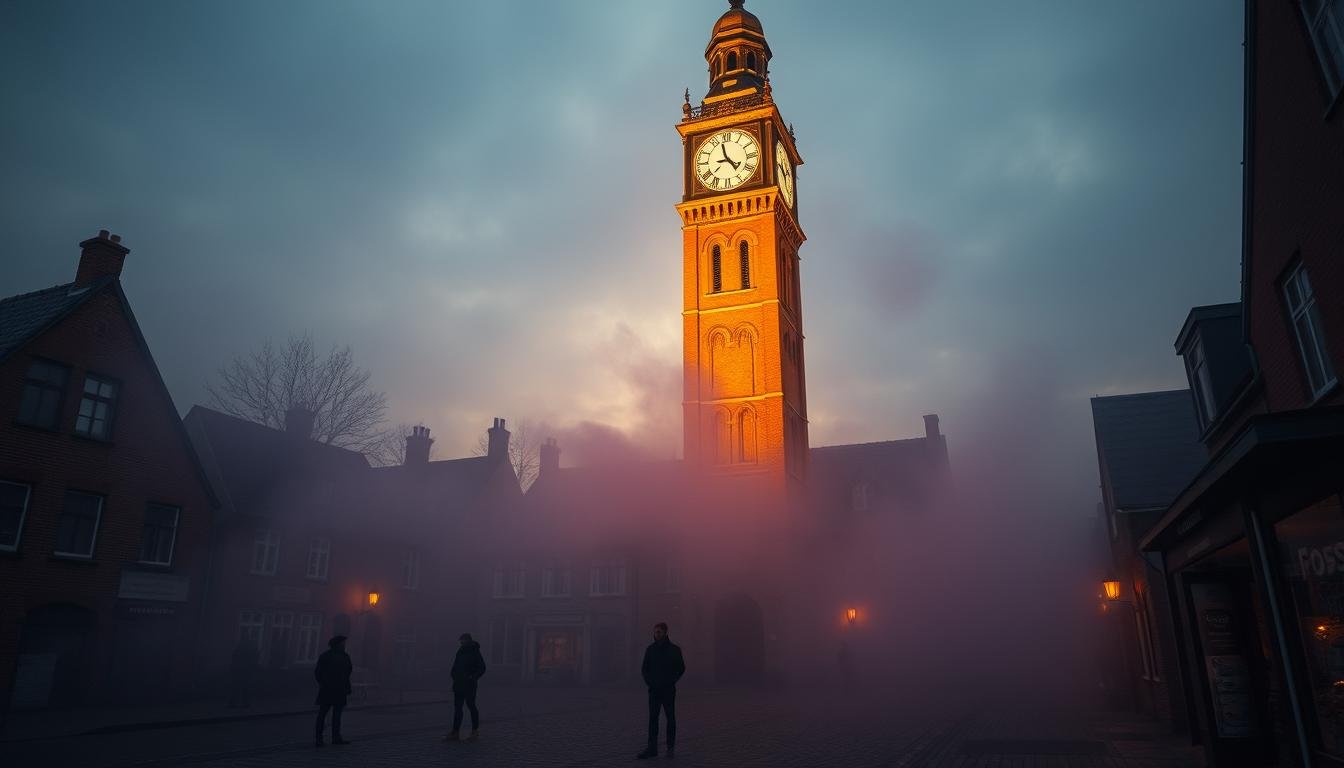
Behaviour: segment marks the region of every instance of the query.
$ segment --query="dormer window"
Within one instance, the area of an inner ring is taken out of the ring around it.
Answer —
[[[1306,0],[1300,4],[1309,29],[1329,92],[1332,97],[1339,93],[1344,86],[1344,8],[1335,2],[1316,0]]]
[[[1315,297],[1303,266],[1299,263],[1289,273],[1283,284],[1283,290],[1312,398],[1317,398],[1336,383],[1336,378],[1324,338],[1322,325]]]
[[[1213,422],[1217,415],[1217,403],[1214,397],[1211,377],[1202,341],[1197,336],[1186,357],[1187,374],[1197,405],[1202,426],[1206,426]]]

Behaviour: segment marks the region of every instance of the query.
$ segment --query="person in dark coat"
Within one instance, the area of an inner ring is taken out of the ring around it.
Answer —
[[[337,745],[349,744],[341,737],[342,713],[351,690],[352,662],[345,649],[346,635],[336,635],[330,639],[328,650],[321,654],[314,669],[314,675],[319,687],[315,703],[320,707],[316,720],[316,746],[323,746],[323,735],[328,711],[332,712],[332,744]]]
[[[459,646],[450,673],[453,682],[454,702],[454,718],[451,732],[445,737],[445,741],[457,741],[463,718],[463,709],[464,703],[470,713],[472,730],[468,740],[478,739],[479,723],[479,714],[476,702],[478,680],[485,674],[486,666],[480,650],[480,644],[467,632],[459,637]]]
[[[647,647],[642,664],[642,676],[648,688],[649,696],[648,740],[646,749],[637,755],[638,759],[656,758],[660,708],[666,715],[667,724],[666,739],[666,753],[670,758],[674,755],[676,728],[675,706],[676,684],[686,670],[681,649],[669,640],[667,623],[659,623],[654,626],[654,641]]]

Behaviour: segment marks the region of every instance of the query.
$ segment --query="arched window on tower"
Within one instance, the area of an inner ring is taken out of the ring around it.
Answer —
[[[742,463],[755,463],[757,458],[756,453],[756,429],[754,412],[745,407],[739,414],[738,419],[736,461]]]
[[[744,240],[740,242],[739,251],[741,286],[742,290],[751,287],[750,277],[749,247],[747,242]]]
[[[712,75],[715,79],[720,75],[720,57],[715,56],[712,63]]]
[[[749,70],[754,72],[756,69],[756,56],[754,52],[748,52],[746,59],[746,68]]]
[[[712,249],[712,274],[711,278],[712,282],[712,292],[716,293],[722,291],[722,264],[721,249],[719,245],[714,245]]]
[[[736,52],[729,52],[727,55],[727,70],[730,71],[737,69],[737,56]]]

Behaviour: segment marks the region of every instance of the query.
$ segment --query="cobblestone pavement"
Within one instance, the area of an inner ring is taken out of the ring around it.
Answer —
[[[912,700],[860,705],[828,693],[685,691],[679,695],[677,765],[746,768],[754,766],[833,766],[997,768],[1024,767],[1186,768],[1198,765],[1191,752],[1148,721],[1114,714],[944,707]],[[479,742],[441,743],[450,707],[444,703],[348,711],[345,733],[353,745],[315,749],[308,737],[312,720],[306,716],[285,716],[239,722],[0,744],[0,765],[117,768],[188,765],[209,768],[338,768],[346,766],[582,766],[631,765],[644,740],[645,702],[639,691],[487,691],[481,702],[485,718]],[[670,764],[664,756],[653,764]]]

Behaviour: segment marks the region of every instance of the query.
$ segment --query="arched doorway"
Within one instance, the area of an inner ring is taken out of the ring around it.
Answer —
[[[14,709],[70,706],[83,701],[92,683],[92,670],[86,660],[92,655],[97,616],[90,610],[74,604],[50,604],[29,611],[21,629],[18,659],[10,703]]]
[[[746,594],[737,594],[719,600],[715,608],[714,624],[715,682],[722,685],[747,685],[758,684],[763,681],[765,648],[763,615],[759,604]]]

